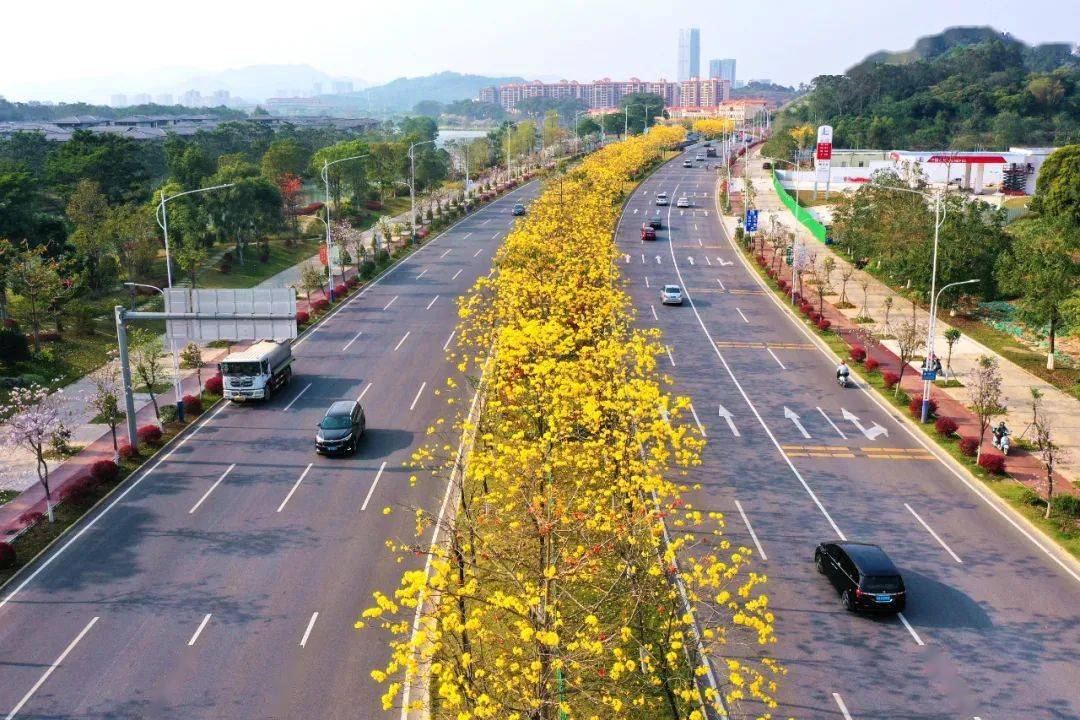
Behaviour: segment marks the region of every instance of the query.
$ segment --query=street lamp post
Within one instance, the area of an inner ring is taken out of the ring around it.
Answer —
[[[179,364],[178,357],[172,337],[169,335],[171,353],[173,362],[173,372],[174,398],[177,413],[177,417],[180,422],[184,422],[185,418]],[[161,294],[163,299],[163,310],[168,313],[168,309],[165,305],[165,300],[166,294],[162,288],[152,285],[140,283],[129,282],[125,282],[123,286],[131,288],[141,287],[154,290]]]
[[[624,139],[628,134],[628,112],[631,107],[636,107],[640,106],[644,108],[644,117],[645,129],[648,129],[648,109],[654,104],[644,103],[629,103],[624,109]]]
[[[795,162],[768,157],[767,159],[774,163],[778,163],[782,162],[793,166],[793,180],[795,187],[796,198],[795,203],[796,207],[795,216],[796,224],[795,228],[792,252],[792,277],[790,299],[794,306],[797,280],[794,242],[798,241],[799,218],[801,210],[798,199],[799,195],[799,171]],[[744,155],[744,165],[748,165],[747,159]]]
[[[422,141],[411,144],[408,150],[408,155],[410,163],[410,229],[411,239],[415,240],[416,215],[415,210],[415,165],[414,148],[423,145],[437,142],[434,140]]]
[[[333,283],[333,271],[331,239],[331,225],[329,187],[329,167],[339,163],[368,157],[370,153],[366,154],[342,158],[332,161],[324,160],[322,175],[324,182],[326,217],[325,221],[326,227],[326,238],[325,242],[327,257],[328,279],[327,296],[330,302],[334,302]]]

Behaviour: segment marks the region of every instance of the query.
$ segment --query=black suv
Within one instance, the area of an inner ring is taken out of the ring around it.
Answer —
[[[850,611],[862,610],[893,613],[900,612],[905,609],[906,591],[900,572],[880,547],[870,544],[844,541],[840,542],[825,542],[818,545],[814,555],[814,562],[819,572],[827,576],[840,593],[844,608]]]
[[[363,409],[359,402],[346,400],[334,402],[327,411],[318,428],[315,440],[315,446],[317,453],[330,455],[348,453],[353,455],[356,451],[359,437],[364,433],[366,422]]]
[[[661,215],[657,213],[650,218],[648,222],[649,226],[656,230],[662,229],[663,225]]]

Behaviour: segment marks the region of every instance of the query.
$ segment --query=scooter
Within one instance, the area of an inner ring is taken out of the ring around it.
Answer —
[[[1008,433],[1000,436],[995,435],[993,441],[993,445],[1002,451],[1002,455],[1008,456],[1011,445]]]
[[[840,387],[847,388],[849,381],[849,374],[837,374],[836,379],[837,379],[837,383]]]

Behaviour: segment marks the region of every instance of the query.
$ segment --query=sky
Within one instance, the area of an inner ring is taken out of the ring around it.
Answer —
[[[899,2],[856,0],[713,2],[674,0],[550,0],[518,3],[495,0],[418,0],[374,3],[369,0],[323,0],[312,4],[269,0],[186,0],[182,3],[158,2],[51,0],[46,18],[37,2],[14,2],[5,8],[0,40],[0,94],[10,99],[79,99],[80,88],[116,84],[115,91],[138,92],[161,80],[258,64],[308,64],[335,77],[377,81],[449,70],[468,73],[591,80],[603,77],[675,78],[677,29],[688,26],[700,27],[703,74],[710,58],[736,57],[738,78],[768,78],[787,85],[810,80],[814,75],[839,73],[873,51],[907,49],[919,37],[955,25],[991,25],[1032,44],[1051,41],[1075,43],[1080,35],[1080,17],[1075,0],[910,0]]]

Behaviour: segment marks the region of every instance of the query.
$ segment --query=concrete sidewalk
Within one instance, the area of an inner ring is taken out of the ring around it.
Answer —
[[[1001,417],[1013,431],[1014,440],[1021,437],[1031,420],[1031,388],[1036,388],[1043,393],[1043,412],[1053,419],[1054,441],[1066,452],[1058,467],[1062,475],[1075,484],[1080,476],[1080,401],[963,334],[952,350],[950,376],[964,383],[981,355],[996,357],[1001,370],[1003,399],[1007,412]],[[900,323],[912,320],[913,304],[865,271],[854,270],[846,287],[847,300],[856,307],[839,310],[849,319],[866,314],[873,322],[859,324],[871,329],[876,335],[889,336]],[[837,266],[831,277],[831,292],[825,296],[833,304],[839,301],[841,269],[850,267],[849,263],[818,240],[796,220],[777,195],[768,171],[762,170],[760,157],[755,154],[750,159],[749,172],[756,194],[756,206],[760,209],[759,228],[767,230],[774,219],[778,227],[794,232],[818,263],[827,255],[834,257]],[[935,335],[935,352],[944,364],[949,354],[943,333],[949,329],[948,318],[938,316]],[[940,390],[967,407],[970,401],[970,393],[965,387]],[[913,316],[919,325],[926,327],[930,314],[921,307],[915,307]],[[893,354],[898,352],[896,341],[887,338],[881,341]],[[742,170],[740,166],[738,182],[733,169],[733,189],[742,190]],[[922,355],[912,366],[918,373]],[[892,298],[892,307],[887,310],[886,298]],[[863,282],[867,287],[864,301]]]

